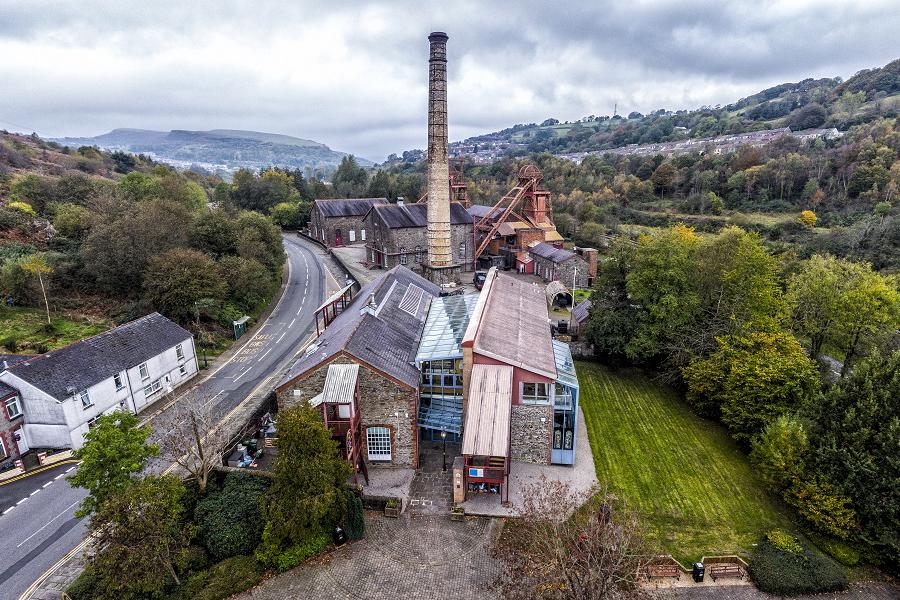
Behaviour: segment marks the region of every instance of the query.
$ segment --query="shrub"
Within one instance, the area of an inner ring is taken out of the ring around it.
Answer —
[[[18,340],[15,336],[9,336],[4,338],[0,344],[1,345],[6,348],[7,351],[11,353],[16,353],[19,347]]]
[[[195,518],[199,528],[199,539],[214,558],[221,559],[242,554],[251,554],[260,541],[263,527],[263,522],[260,507],[260,500],[268,488],[268,479],[238,473],[229,473],[225,479],[223,487],[220,491],[211,492],[196,505]]]
[[[766,539],[778,549],[785,552],[796,554],[802,551],[803,547],[793,535],[779,530],[773,530],[766,535]]]
[[[86,568],[69,586],[65,591],[71,600],[92,600],[96,595],[96,590],[97,584],[96,577],[92,569]]]
[[[33,207],[29,204],[25,202],[17,201],[12,201],[7,204],[8,208],[15,210],[30,216],[36,216],[36,213]]]
[[[196,545],[192,545],[183,549],[180,554],[176,557],[175,564],[176,570],[181,574],[197,573],[208,567],[209,559],[205,549],[201,546]]]
[[[755,549],[750,562],[750,573],[760,590],[773,594],[791,595],[837,591],[846,589],[848,585],[848,576],[846,570],[830,558],[804,545],[799,552],[787,552],[778,548],[767,535]]]
[[[302,543],[293,546],[275,556],[271,563],[281,572],[288,570],[295,567],[307,559],[316,555],[323,551],[330,544],[330,537],[324,534],[320,534],[312,537]]]
[[[352,491],[347,491],[347,505],[346,532],[349,538],[354,539],[358,539],[362,538],[365,532],[365,524],[362,501],[357,494]]]
[[[822,533],[843,539],[846,539],[852,529],[856,528],[856,514],[850,506],[850,499],[845,496],[834,486],[826,481],[800,481],[785,492],[785,500],[797,509],[798,513],[818,530]]]
[[[861,559],[859,551],[845,543],[839,540],[812,532],[808,532],[807,537],[820,549],[842,564],[849,567],[857,565]]]
[[[181,600],[221,600],[252,588],[260,582],[263,574],[259,564],[250,556],[239,555],[224,560],[214,565],[210,569],[192,575],[181,587],[176,597]]]

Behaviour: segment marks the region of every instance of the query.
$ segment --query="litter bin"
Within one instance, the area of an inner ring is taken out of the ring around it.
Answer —
[[[704,564],[700,562],[693,563],[693,568],[692,572],[693,580],[698,583],[704,581],[705,568]]]
[[[347,542],[347,537],[345,531],[340,526],[336,526],[333,531],[332,537],[334,542],[336,546],[340,546]]]

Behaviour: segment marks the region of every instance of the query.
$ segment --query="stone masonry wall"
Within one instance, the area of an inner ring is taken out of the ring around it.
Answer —
[[[577,286],[583,288],[588,286],[588,279],[589,275],[587,262],[578,256],[574,256],[562,263],[555,263],[542,257],[539,257],[532,254],[535,264],[535,272],[537,275],[539,269],[540,276],[546,281],[558,280],[567,288],[571,287],[576,267],[577,269]]]
[[[553,423],[552,406],[532,405],[512,405],[510,438],[511,444],[511,459],[513,460],[538,464],[551,464],[552,430]],[[541,418],[546,419],[542,424]]]
[[[340,228],[344,246],[365,243],[362,239],[361,230],[366,228],[366,240],[370,239],[370,232],[364,223],[363,217],[333,217],[325,218],[320,211],[314,210],[310,222],[310,233],[312,237],[330,247],[335,246],[336,242],[335,230]],[[350,230],[355,231],[355,241],[350,241]],[[324,241],[321,234],[324,229]]]
[[[416,468],[418,461],[418,438],[416,429],[418,400],[416,392],[400,385],[378,373],[360,364],[359,376],[360,396],[360,413],[363,429],[362,433],[364,447],[366,442],[366,426],[384,426],[391,430],[392,459],[390,463],[368,461],[366,448],[362,448],[362,455],[370,467],[397,467]],[[290,408],[319,394],[323,389],[329,364],[347,364],[355,362],[342,354],[329,363],[324,364],[301,380],[297,381],[277,393],[278,409]],[[296,389],[300,395],[293,394]]]

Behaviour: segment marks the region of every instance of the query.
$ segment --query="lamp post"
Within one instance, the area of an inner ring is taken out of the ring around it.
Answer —
[[[446,472],[446,440],[447,432],[443,430],[440,433],[443,443],[442,471],[442,472]]]

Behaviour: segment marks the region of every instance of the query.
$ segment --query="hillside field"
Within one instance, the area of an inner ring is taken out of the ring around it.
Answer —
[[[35,354],[59,348],[109,329],[105,324],[94,319],[66,317],[52,311],[51,316],[52,329],[48,331],[44,309],[18,307],[0,307],[0,352],[30,354]]]
[[[596,363],[578,362],[577,369],[581,390],[581,402],[599,480],[608,482],[641,517],[651,544],[687,565],[704,555],[737,554],[745,556],[765,532],[774,528],[793,528],[787,512],[770,497],[755,476],[745,455],[720,425],[695,416],[673,390],[656,383],[640,372],[632,370],[618,371]]]

